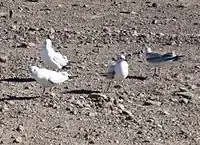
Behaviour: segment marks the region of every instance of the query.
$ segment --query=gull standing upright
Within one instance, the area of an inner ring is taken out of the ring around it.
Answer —
[[[50,39],[46,39],[45,44],[45,46],[42,52],[41,56],[42,60],[44,63],[46,65],[53,69],[63,69],[61,68],[66,67],[69,62],[69,61],[66,56],[65,56],[58,52],[54,51],[53,47],[52,46],[52,41]]]
[[[118,55],[117,57],[117,61],[112,63],[108,66],[108,73],[107,77],[108,79],[119,80],[124,80],[128,75],[128,64],[126,60],[124,55],[120,54],[122,55]],[[111,84],[111,80],[109,83],[106,91],[108,91],[110,87]]]
[[[180,59],[180,58],[184,56],[182,55],[176,55],[174,51],[172,52],[165,53],[163,54],[155,52],[152,52],[151,48],[150,48],[146,46],[145,50],[143,51],[141,51],[140,55],[144,55],[144,56],[146,60],[149,64],[153,64],[155,68],[154,69],[154,75],[159,75],[157,74],[156,73],[156,69],[158,66],[167,62],[176,61]],[[159,68],[159,74],[160,72],[160,66]]]
[[[52,91],[52,87],[59,84],[64,82],[68,80],[70,75],[66,72],[58,72],[46,69],[47,68],[40,68],[36,66],[31,66],[30,69],[32,75],[39,84],[43,86],[44,90],[43,88],[43,95],[45,92],[45,88],[49,87],[51,92]]]

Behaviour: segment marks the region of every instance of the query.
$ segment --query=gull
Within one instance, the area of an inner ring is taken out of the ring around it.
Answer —
[[[128,64],[126,60],[124,55],[122,54],[117,56],[117,60],[116,62],[112,62],[108,67],[108,71],[107,78],[111,80],[112,79],[113,80],[118,80],[116,81],[124,80],[128,75]],[[111,81],[109,83],[106,91],[108,91],[110,87],[111,83]]]
[[[167,62],[177,61],[178,60],[182,57],[184,56],[182,55],[176,55],[174,51],[165,53],[163,54],[155,52],[152,52],[151,48],[147,47],[146,46],[145,50],[140,52],[140,57],[143,56],[145,57],[146,61],[150,64],[154,65],[155,66],[154,71],[154,76],[159,74],[156,74],[156,69],[158,66]],[[160,74],[160,66],[158,71],[159,71]]]
[[[45,46],[41,54],[41,58],[45,65],[46,65],[53,69],[61,69],[65,67],[66,67],[69,62],[68,58],[60,53],[55,51],[54,50],[52,46],[52,41],[50,39],[46,39],[45,44]]]
[[[59,84],[64,82],[68,80],[69,80],[69,76],[71,76],[66,72],[58,72],[46,69],[47,68],[40,68],[36,66],[31,66],[30,68],[31,74],[38,83],[43,86],[43,95],[45,92],[45,88],[50,88],[50,91],[52,91],[52,87]]]

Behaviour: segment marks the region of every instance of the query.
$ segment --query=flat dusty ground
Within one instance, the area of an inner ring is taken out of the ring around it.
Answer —
[[[87,144],[106,145],[112,144],[129,145],[200,145],[200,90],[199,74],[200,68],[200,0],[96,0],[51,0],[0,0],[0,52],[1,56],[0,79],[0,144],[45,145],[83,145]],[[30,75],[27,66],[34,65],[44,66],[39,58],[44,42],[47,37],[51,38],[56,50],[68,56],[70,60],[75,61],[70,72],[78,77],[54,88],[55,96],[41,96],[42,88],[35,81],[29,81]],[[136,56],[135,52],[143,49],[144,44],[159,52],[173,51],[186,57],[177,62],[166,64],[162,67],[160,77],[152,77],[152,69],[147,63]],[[126,54],[130,68],[130,77],[122,82],[113,83],[108,93],[103,93],[109,80],[99,74],[107,71],[107,64],[120,53]],[[92,94],[99,91],[103,95]]]

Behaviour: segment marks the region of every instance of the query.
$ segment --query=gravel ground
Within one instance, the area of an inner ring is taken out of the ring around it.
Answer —
[[[105,145],[178,145],[200,145],[200,99],[199,95],[200,47],[200,0],[89,0],[85,1],[77,0],[57,0],[53,1],[47,0],[0,0],[0,72],[0,144],[43,145],[84,145],[88,144]],[[42,87],[30,78],[28,66],[33,65],[44,66],[39,56],[43,48],[44,40],[50,36],[57,51],[68,56],[70,60],[76,62],[70,71],[78,77],[54,88],[55,96],[41,96]],[[160,77],[152,77],[153,70],[145,61],[138,58],[134,53],[144,48],[144,44],[159,52],[173,51],[184,56],[179,62],[162,65]],[[130,67],[130,76],[122,82],[113,83],[109,92],[103,93],[109,81],[99,74],[106,72],[108,63],[119,53],[123,53],[127,56]]]

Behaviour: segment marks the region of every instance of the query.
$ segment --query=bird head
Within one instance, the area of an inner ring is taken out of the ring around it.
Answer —
[[[52,49],[52,41],[50,39],[46,39],[45,42],[45,48],[48,50]]]
[[[145,52],[147,53],[151,53],[152,52],[151,48],[145,45]]]
[[[30,66],[29,69],[32,74],[35,74],[39,68],[36,66]]]
[[[124,55],[122,54],[118,55],[117,56],[117,61],[121,61],[122,60],[126,61],[126,59]]]
[[[144,45],[145,48],[144,49],[139,51],[138,56],[140,58],[147,56],[146,55],[146,53],[151,53],[152,52],[151,48],[146,45]]]

